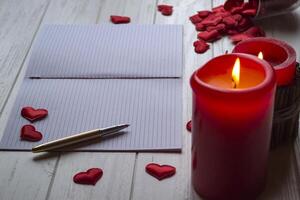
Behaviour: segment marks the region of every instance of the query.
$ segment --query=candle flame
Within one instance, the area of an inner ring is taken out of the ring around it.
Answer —
[[[232,78],[234,86],[234,88],[237,88],[239,84],[240,80],[240,60],[241,59],[237,58],[234,65],[232,72]]]
[[[259,52],[258,57],[259,59],[263,59],[264,57],[263,58],[263,53],[261,52]]]

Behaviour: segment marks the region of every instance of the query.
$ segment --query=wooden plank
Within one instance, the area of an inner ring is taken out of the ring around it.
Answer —
[[[14,88],[1,115],[1,123],[5,125],[11,108],[20,86],[30,57],[26,57],[27,52],[30,47],[31,43],[38,28],[48,5],[47,1],[35,0],[37,1],[9,1],[5,2],[1,1],[0,12],[0,23],[1,21],[0,40],[1,50],[0,54],[5,62],[1,67],[4,72],[8,71],[12,72],[7,74],[2,72],[0,73],[1,79],[6,81],[5,84],[1,84],[1,91],[9,91],[12,86],[8,84],[13,82],[17,74],[13,72],[18,70],[23,66]],[[36,156],[29,152],[0,152],[0,163],[5,163],[5,165],[0,165],[1,174],[0,175],[0,199],[45,199],[48,193],[48,189],[56,169],[57,160],[57,156],[44,157]],[[98,1],[89,2],[75,1],[58,1],[54,0],[49,6],[51,12],[48,11],[42,23],[56,23],[60,17],[60,23],[72,23],[75,21],[84,22],[89,21],[95,23],[99,7],[93,13],[92,10]],[[5,58],[5,53],[3,44],[7,44],[7,49],[12,48]],[[2,104],[5,100],[4,93],[1,93],[0,100]],[[4,130],[3,125],[0,128],[1,136]],[[11,20],[4,19],[9,13]],[[22,63],[26,56],[25,64]],[[13,67],[16,69],[9,69]],[[4,35],[5,31],[7,35]],[[18,48],[16,51],[14,48]]]
[[[78,153],[62,154],[58,164],[55,177],[53,181],[53,184],[49,191],[49,199],[106,199],[130,199],[130,195],[133,175],[135,165],[136,153],[97,153]],[[127,15],[131,17],[133,23],[152,23],[154,15],[153,10],[156,1],[122,0],[117,0],[115,1],[100,1],[100,5],[92,4],[96,7],[98,7],[98,17],[90,20],[94,22],[96,21],[102,23],[110,23],[109,18],[110,14]],[[103,177],[95,187],[78,185],[75,185],[72,180],[72,176],[79,171],[83,171],[92,167],[99,167],[103,169],[104,173]],[[51,12],[56,13],[54,8],[50,11],[51,4],[49,8],[49,13]],[[56,22],[60,20],[57,18]]]
[[[46,0],[41,1],[37,0],[30,1],[30,0],[21,1],[13,0],[0,1],[0,45],[1,49],[0,54],[0,110],[2,111],[3,106],[14,83],[17,75],[23,63],[27,53],[31,45],[34,36],[43,16],[48,3]]]
[[[168,154],[166,153],[160,154],[138,153],[137,162],[133,187],[132,199],[137,200],[141,199],[145,200],[149,199],[168,199],[172,200],[193,199],[200,199],[192,188],[190,180],[191,162],[190,156],[191,146],[191,134],[185,130],[186,123],[191,117],[192,99],[190,86],[189,85],[189,78],[194,71],[210,59],[212,55],[211,49],[204,54],[197,54],[194,52],[193,43],[197,38],[197,33],[194,26],[189,20],[189,16],[196,14],[196,11],[206,9],[211,9],[211,1],[206,1],[190,0],[182,1],[178,0],[174,1],[168,0],[160,0],[157,4],[169,4],[174,6],[174,10],[172,16],[163,16],[160,12],[156,12],[155,24],[183,24],[184,28],[184,68],[183,104],[183,129],[182,133],[183,141],[183,146],[182,153],[178,154]],[[175,176],[165,180],[159,181],[149,175],[145,171],[145,167],[149,162],[154,162],[162,164],[170,164],[176,167],[177,171]]]
[[[131,187],[131,183],[134,167],[135,153],[130,153],[94,153],[88,152],[90,153],[70,153],[62,154],[61,157],[55,178],[49,198],[55,200],[60,199],[71,200],[78,199],[82,200],[103,199],[129,199]],[[102,177],[95,186],[87,186],[73,183],[73,177],[77,172],[85,171],[92,167],[102,168],[103,172],[103,176]]]
[[[7,98],[15,82],[15,80],[22,66],[37,29],[39,26],[48,5],[48,1],[44,0],[24,1],[9,1],[0,1],[0,45],[1,49],[0,54],[0,97],[1,123],[8,115],[8,111],[2,112],[4,106]],[[33,161],[31,153],[0,152],[0,172],[0,199],[41,199],[45,197],[54,167],[56,159],[50,158],[46,160]],[[0,137],[1,137],[3,133],[4,125],[1,126]],[[7,100],[8,104],[12,104],[11,100]]]
[[[121,15],[128,16],[132,19],[130,23],[137,24],[152,24],[154,19],[156,1],[154,0],[141,1],[139,0],[116,0],[112,1],[104,1],[101,7],[97,23],[110,23],[110,15]]]

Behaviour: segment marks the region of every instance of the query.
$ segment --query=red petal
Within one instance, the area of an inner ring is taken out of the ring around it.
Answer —
[[[246,34],[245,34],[241,33],[243,34],[238,34],[230,37],[230,39],[231,39],[233,43],[237,43],[241,41],[246,40],[250,38],[254,38],[253,37]]]
[[[195,52],[200,54],[206,52],[209,48],[209,46],[205,41],[201,40],[197,40],[199,41],[195,41],[193,45],[194,45],[195,49]]]
[[[211,31],[216,30],[220,32],[221,33],[223,33],[226,29],[226,25],[222,23],[219,24],[215,26],[209,26],[205,29],[208,31]]]
[[[192,121],[189,121],[186,125],[186,129],[190,132],[192,131]]]
[[[222,5],[212,8],[212,11],[216,13],[219,12],[225,12],[224,6]]]
[[[158,10],[158,11],[162,11],[164,9],[172,9],[173,7],[174,6],[163,4],[157,6]]]
[[[199,31],[203,31],[207,28],[201,23],[202,22],[198,23],[194,26],[196,26],[196,30]]]
[[[229,11],[230,10],[235,7],[238,7],[243,5],[244,1],[245,0],[227,0],[224,5],[224,9]]]
[[[252,26],[253,26],[253,22],[248,18],[247,17],[243,17],[238,24],[236,28],[239,32],[242,32],[246,30]]]
[[[215,26],[222,21],[222,17],[218,16],[216,16],[212,14],[212,15],[209,16],[202,21],[202,24],[205,26]]]
[[[212,11],[204,10],[202,11],[198,11],[198,13],[199,17],[204,18],[208,16],[211,12]]]
[[[234,14],[236,15],[232,15],[232,18],[236,19],[234,20],[238,22],[242,19],[242,15],[238,14]]]
[[[222,22],[228,27],[230,28],[235,27],[239,24],[238,23],[232,16],[228,16],[228,17],[223,18]]]
[[[173,9],[171,8],[165,8],[161,11],[162,15],[168,16],[172,15]]]
[[[117,24],[125,23],[129,23],[130,22],[130,18],[126,16],[121,16],[111,15],[110,18],[112,23]]]
[[[246,9],[248,10],[244,10],[242,13],[243,15],[251,17],[255,17],[256,15],[257,10],[255,9]]]
[[[196,24],[202,21],[202,18],[197,14],[195,15],[194,15],[189,18],[192,23],[195,24]]]
[[[220,39],[221,35],[220,34],[217,30],[212,30],[214,31],[205,31],[198,34],[198,38],[208,42],[212,42],[217,40]]]

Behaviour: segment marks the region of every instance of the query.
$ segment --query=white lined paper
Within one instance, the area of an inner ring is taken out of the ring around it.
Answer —
[[[182,79],[114,79],[113,81],[108,79],[87,79],[83,80],[67,79],[59,79],[55,80],[49,79],[25,79],[19,93],[14,107],[12,111],[2,140],[0,144],[0,149],[6,149],[29,150],[35,145],[84,131],[113,125],[123,123],[127,123],[131,124],[126,134],[78,149],[79,150],[88,150],[92,151],[105,150],[137,151],[142,150],[180,150],[181,146],[182,116],[182,110],[181,106],[182,100],[181,96],[182,92]],[[19,133],[22,126],[30,123],[25,119],[19,116],[22,108],[29,105],[39,108],[47,108],[49,112],[49,116],[43,120],[35,122],[34,126],[43,133],[44,137],[42,141],[31,143],[33,142],[20,141]]]
[[[40,32],[35,42],[27,71],[10,116],[0,144],[0,149],[7,150],[30,150],[33,146],[59,138],[89,130],[124,123],[129,123],[128,133],[117,137],[76,149],[78,151],[181,151],[182,113],[182,72],[183,68],[182,47],[182,27],[178,25],[122,25],[118,26],[110,25],[47,25]],[[22,126],[30,123],[20,115],[21,109],[26,106],[31,106],[37,108],[45,108],[49,110],[49,117],[40,121],[34,122],[34,126],[45,135],[42,141],[33,143],[20,140],[20,131]],[[119,37],[121,34],[124,38]]]
[[[45,25],[38,35],[38,38],[34,45],[33,51],[26,76],[29,77],[52,78],[112,78],[175,77],[182,77],[182,26],[178,25],[122,25],[118,26],[105,24],[107,25]]]

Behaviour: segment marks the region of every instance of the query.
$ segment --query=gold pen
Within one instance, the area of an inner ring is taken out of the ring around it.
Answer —
[[[118,125],[101,129],[97,129],[84,132],[70,136],[59,139],[42,144],[32,148],[32,152],[35,153],[43,152],[57,149],[82,142],[88,141],[94,139],[121,133],[117,131],[119,131],[128,127],[130,125],[128,124],[122,124]]]

